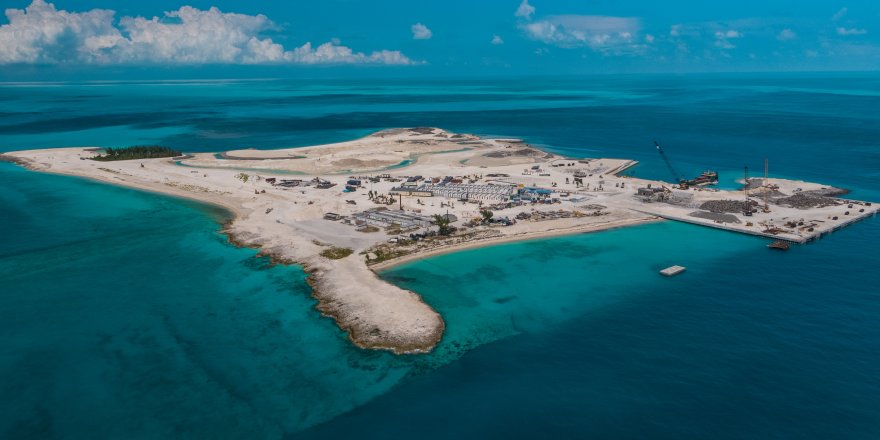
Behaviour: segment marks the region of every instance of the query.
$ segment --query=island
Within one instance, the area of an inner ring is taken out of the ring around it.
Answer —
[[[358,347],[391,351],[398,354],[429,352],[444,333],[444,319],[415,293],[383,281],[376,272],[407,261],[476,246],[616,228],[668,219],[755,235],[789,243],[804,243],[877,213],[876,204],[841,198],[845,191],[816,183],[770,178],[746,179],[736,191],[642,179],[621,174],[638,163],[632,160],[609,158],[570,158],[547,152],[518,139],[486,138],[429,127],[386,129],[354,141],[318,146],[273,150],[247,149],[172,157],[135,159],[106,161],[94,160],[108,154],[101,148],[63,148],[10,152],[0,157],[38,171],[70,175],[191,199],[227,208],[234,216],[222,228],[234,245],[255,247],[278,262],[300,264],[307,272],[319,312],[333,319]],[[127,155],[116,150],[120,159]]]

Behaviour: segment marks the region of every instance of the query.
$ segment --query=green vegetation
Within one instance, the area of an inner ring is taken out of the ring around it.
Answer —
[[[341,259],[349,256],[353,253],[353,249],[347,248],[332,247],[322,251],[320,254],[322,256],[329,259]]]
[[[370,251],[375,254],[376,258],[371,260],[367,260],[367,264],[371,265],[394,259],[402,256],[407,255],[413,251],[402,249],[397,249],[386,246],[381,246]]]
[[[485,223],[490,223],[494,215],[495,214],[491,211],[487,210],[481,210],[480,213],[482,217],[482,223],[487,224]]]
[[[180,151],[168,147],[158,146],[130,146],[132,147],[114,148],[109,147],[104,150],[105,154],[91,158],[97,161],[110,161],[129,160],[174,157],[183,155]]]
[[[240,180],[244,183],[247,183],[250,177],[248,174],[244,173],[240,173],[234,176],[238,179]]]
[[[434,214],[434,222],[438,227],[438,234],[442,236],[450,235],[453,231],[453,229],[450,225],[450,220],[446,216],[442,215],[438,215]]]

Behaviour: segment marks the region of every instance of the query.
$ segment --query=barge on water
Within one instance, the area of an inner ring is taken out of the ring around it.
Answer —
[[[668,169],[678,183],[681,189],[685,189],[696,186],[713,185],[718,183],[718,173],[715,171],[709,170],[702,173],[697,177],[693,179],[687,179],[680,173],[675,168],[663,149],[655,139],[654,143],[658,152],[666,165]]]
[[[790,246],[790,243],[786,241],[781,240],[777,240],[767,245],[768,248],[771,249],[785,251],[789,250]]]
[[[684,180],[680,182],[680,185],[690,187],[695,186],[712,185],[717,184],[718,180],[718,172],[709,170],[705,171],[695,178],[690,180]]]
[[[677,275],[685,271],[686,269],[685,267],[677,265],[674,265],[660,271],[660,274],[669,277]]]

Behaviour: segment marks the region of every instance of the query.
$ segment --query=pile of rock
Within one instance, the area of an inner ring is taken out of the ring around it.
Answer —
[[[711,220],[717,223],[741,223],[740,219],[736,216],[732,214],[722,213],[718,212],[698,211],[694,211],[689,214],[689,216]]]
[[[510,150],[495,151],[488,153],[484,155],[485,157],[496,158],[502,158],[514,156],[517,157],[553,158],[552,154],[546,153],[541,152],[541,151],[529,148],[521,148],[521,149],[509,151]]]
[[[757,205],[757,203],[753,201],[747,202],[743,200],[712,200],[703,203],[699,207],[699,209],[716,213],[739,213],[743,212],[747,209]]]
[[[841,200],[834,198],[818,194],[812,191],[803,191],[790,196],[777,199],[773,201],[780,206],[787,206],[799,209],[808,209],[820,207],[834,206],[844,203]]]

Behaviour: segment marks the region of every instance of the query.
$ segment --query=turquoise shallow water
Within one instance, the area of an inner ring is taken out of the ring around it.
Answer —
[[[880,298],[875,286],[880,276],[864,269],[880,262],[877,256],[853,252],[880,235],[877,221],[864,223],[813,245],[795,247],[786,254],[766,251],[761,240],[671,223],[494,248],[418,262],[386,273],[387,278],[418,291],[450,316],[474,315],[463,323],[449,322],[450,332],[487,334],[501,327],[517,335],[471,350],[458,361],[414,380],[338,419],[308,431],[304,438],[335,438],[368,431],[368,438],[533,437],[660,438],[876,438],[880,432],[880,331],[876,324]],[[690,267],[685,275],[663,280],[654,271],[671,260]]]
[[[300,269],[273,265],[250,250],[233,248],[216,230],[226,214],[193,203],[60,176],[42,175],[0,162],[0,426],[1,438],[303,437],[308,438],[512,437],[717,438],[877,438],[880,434],[880,340],[878,282],[880,223],[872,219],[787,253],[767,252],[761,239],[668,222],[587,235],[503,245],[436,257],[386,271],[382,277],[418,292],[447,319],[447,333],[434,354],[402,357],[355,349],[329,319],[319,317]],[[267,148],[344,140],[386,127],[431,125],[489,135],[516,136],[569,155],[633,157],[642,161],[633,174],[667,179],[650,141],[659,138],[682,173],[695,173],[712,166],[730,186],[747,163],[756,172],[770,156],[772,174],[847,185],[855,196],[880,201],[879,80],[872,75],[794,76],[563,78],[486,81],[278,81],[203,83],[68,84],[25,87],[0,86],[0,151],[47,146],[164,143],[192,152],[248,147]],[[673,263],[689,266],[685,275],[662,279],[656,271]]]
[[[0,277],[3,281],[0,314],[0,368],[3,372],[0,426],[5,438],[100,437],[240,436],[246,433],[269,438],[327,418],[389,389],[407,370],[390,354],[358,351],[331,321],[319,317],[300,268],[273,266],[253,250],[233,248],[217,231],[223,213],[187,202],[60,176],[38,175],[8,164],[0,164],[7,185],[0,198],[4,206],[3,244],[0,248]]]
[[[678,279],[658,279],[658,271],[673,264],[692,266],[694,276],[705,275],[711,268],[713,249],[719,245],[726,250],[717,257],[739,251],[750,251],[763,241],[672,223],[661,223],[633,227],[601,233],[500,245],[474,251],[449,254],[388,270],[382,276],[389,281],[421,293],[429,303],[443,311],[447,321],[447,343],[440,345],[441,352],[466,340],[471,346],[524,332],[529,333],[627,301],[655,288],[656,282],[681,283]],[[677,240],[656,240],[658,235],[676,236]]]

